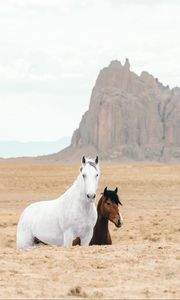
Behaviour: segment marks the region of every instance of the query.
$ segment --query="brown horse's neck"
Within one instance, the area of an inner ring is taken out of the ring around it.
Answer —
[[[98,216],[96,224],[94,228],[93,236],[91,241],[90,244],[91,245],[95,244],[96,245],[103,245],[112,244],[112,243],[108,227],[108,219],[102,216],[101,213],[101,208],[100,210],[103,201],[103,197],[100,198],[97,209],[98,213]]]
[[[95,227],[102,228],[103,230],[103,231],[107,232],[108,230],[108,219],[100,215],[98,215],[97,222]]]
[[[105,243],[107,239],[109,229],[108,231],[108,219],[104,218],[104,217],[99,215],[97,221],[95,228],[95,232],[98,234],[99,238],[99,240],[100,240]]]

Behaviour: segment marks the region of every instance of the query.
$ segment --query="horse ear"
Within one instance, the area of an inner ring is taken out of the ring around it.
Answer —
[[[118,190],[117,186],[114,192],[117,194]]]
[[[99,158],[98,160],[98,156],[96,156],[95,163],[98,164]]]
[[[82,164],[85,164],[86,163],[86,159],[84,155],[82,158]]]
[[[104,190],[104,193],[103,193],[105,197],[107,192],[107,186]]]

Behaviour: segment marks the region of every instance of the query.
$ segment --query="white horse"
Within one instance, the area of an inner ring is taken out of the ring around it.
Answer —
[[[49,244],[61,246],[71,246],[73,241],[77,237],[79,237],[81,241],[81,245],[88,245],[93,235],[93,229],[97,219],[97,210],[95,204],[96,192],[99,176],[98,157],[94,160],[83,157],[79,175],[71,187],[60,197],[54,200],[37,202],[30,205],[24,210],[20,218],[17,228],[17,243],[16,241],[17,248],[29,248],[37,245],[36,240],[40,241],[46,244]]]

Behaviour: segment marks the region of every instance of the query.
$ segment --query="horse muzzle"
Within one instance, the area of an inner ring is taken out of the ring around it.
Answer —
[[[119,218],[118,219],[114,219],[112,222],[114,223],[117,228],[120,228],[123,224],[122,220]]]
[[[92,193],[88,193],[86,196],[88,201],[91,202],[95,202],[96,196],[96,194]]]

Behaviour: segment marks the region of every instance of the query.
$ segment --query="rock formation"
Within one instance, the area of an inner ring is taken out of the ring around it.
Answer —
[[[144,71],[139,76],[130,70],[130,64],[127,58],[124,66],[118,61],[112,61],[109,66],[101,70],[93,89],[88,110],[83,116],[78,129],[74,133],[72,137],[71,146],[56,155],[56,159],[67,158],[68,156],[86,154],[86,150],[90,149],[89,152],[98,153],[103,160],[120,160],[118,161],[128,160],[138,161],[145,160],[163,161],[180,160],[180,88],[176,88],[170,89],[169,86],[165,86],[150,74]]]

